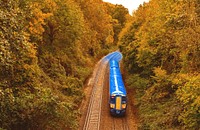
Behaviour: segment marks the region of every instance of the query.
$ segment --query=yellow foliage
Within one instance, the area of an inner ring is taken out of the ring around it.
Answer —
[[[113,42],[114,40],[112,35],[109,35],[106,39],[106,43],[108,44]]]
[[[162,67],[155,67],[153,71],[156,77],[166,77],[167,75],[167,74],[166,70],[162,69],[160,68]]]
[[[181,83],[177,91],[176,92],[177,95],[179,100],[180,100],[183,105],[184,109],[183,107],[184,110],[179,117],[179,120],[183,122],[184,123],[186,127],[191,128],[197,125],[199,121],[199,118],[196,116],[199,114],[200,100],[200,76],[199,74],[197,75],[181,75],[183,79],[179,79],[183,82]]]
[[[50,17],[51,15],[52,17],[52,13],[46,13],[42,12],[41,8],[42,10],[42,8],[40,3],[34,2],[30,5],[30,6],[32,13],[31,11],[32,15],[31,20],[30,20],[28,28],[31,34],[39,38],[39,39],[43,36],[41,36],[44,31],[43,25],[45,25],[46,24],[44,20]]]
[[[178,85],[182,84],[184,80],[189,79],[189,78],[188,74],[180,73],[176,75],[177,76],[172,79],[172,83]]]

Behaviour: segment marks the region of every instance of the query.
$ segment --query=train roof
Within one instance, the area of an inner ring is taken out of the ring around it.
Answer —
[[[110,95],[114,95],[112,94],[116,95],[115,94],[117,95],[118,94],[122,95],[126,95],[126,90],[123,82],[122,77],[121,75],[113,75],[115,76],[110,76]]]
[[[110,68],[110,76],[117,75],[121,75],[120,69],[118,68]]]
[[[119,62],[115,60],[110,60],[109,64],[111,69],[112,68],[114,67],[115,68],[119,68]]]
[[[109,65],[110,73],[109,71],[110,77],[109,75],[110,90],[110,95],[114,95],[112,94],[116,95],[120,94],[121,95],[126,95],[126,91],[123,81],[119,66],[119,62],[116,60],[111,60],[109,61]]]

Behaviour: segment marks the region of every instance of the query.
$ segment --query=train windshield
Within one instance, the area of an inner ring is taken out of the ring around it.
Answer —
[[[126,103],[127,100],[125,96],[123,96],[122,99],[122,103]]]
[[[115,97],[117,96],[110,96],[110,101],[111,103],[115,103]],[[126,103],[127,99],[126,96],[122,96],[122,103]]]
[[[115,103],[115,96],[110,96],[110,103]]]

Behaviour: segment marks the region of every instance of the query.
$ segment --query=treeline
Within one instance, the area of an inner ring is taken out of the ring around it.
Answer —
[[[133,13],[133,19],[126,26],[120,35],[119,47],[124,56],[124,63],[129,73],[129,77],[127,80],[129,87],[135,88],[136,92],[135,93],[136,96],[135,105],[137,105],[140,119],[139,129],[150,129],[154,130],[167,129],[199,129],[200,119],[200,0],[150,0],[150,2],[142,4],[137,11]]]
[[[78,125],[78,118],[81,114],[78,110],[81,102],[84,97],[83,86],[91,72],[95,62],[102,56],[109,52],[117,42],[116,33],[120,32],[127,18],[128,10],[121,6],[104,3],[100,0],[12,0],[0,0],[0,87],[0,129],[77,129]]]

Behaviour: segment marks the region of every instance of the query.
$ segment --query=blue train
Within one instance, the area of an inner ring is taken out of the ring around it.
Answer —
[[[115,60],[110,60],[109,63],[109,103],[110,111],[111,115],[118,116],[116,115],[123,116],[124,116],[126,112],[127,104],[127,95],[125,87],[123,82],[122,77],[120,70],[119,62]]]

